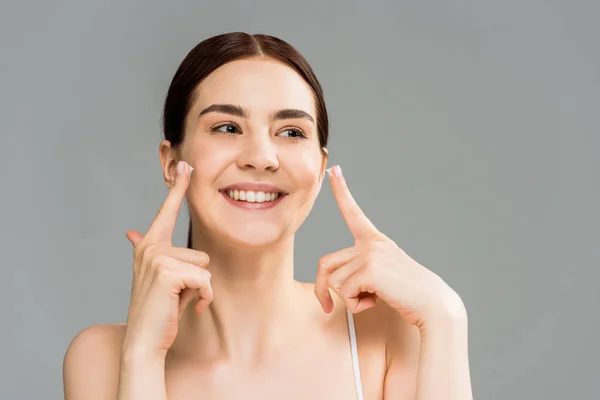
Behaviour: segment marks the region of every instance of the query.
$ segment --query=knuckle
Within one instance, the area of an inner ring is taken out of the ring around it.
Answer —
[[[152,245],[147,243],[145,238],[140,241],[133,247],[133,251],[134,259],[137,260],[142,260],[145,256],[148,247]]]
[[[327,295],[329,293],[328,291],[328,287],[321,284],[319,285],[315,285],[314,292],[315,296],[318,298],[320,298]]]
[[[326,271],[328,266],[330,263],[331,255],[325,255],[319,259],[318,265],[318,269],[322,271]]]
[[[210,282],[210,281],[212,277],[211,272],[205,269],[201,269],[200,271],[199,269],[200,275],[204,281],[205,280],[206,282]]]
[[[335,289],[339,289],[340,286],[339,283],[335,277],[332,276],[334,275],[330,275],[327,279],[327,283],[329,287],[331,287]]]
[[[150,260],[154,258],[157,252],[157,247],[158,247],[155,243],[151,243],[147,245],[141,250],[141,251],[143,259],[148,260]]]
[[[323,271],[325,268],[325,261],[324,257],[320,259],[319,259],[317,268],[318,270],[319,271]]]
[[[210,260],[210,258],[207,253],[203,252],[199,252],[199,262],[201,266],[204,266],[209,264]]]
[[[155,274],[158,280],[161,281],[167,281],[171,280],[174,272],[172,267],[167,263],[160,263],[155,270]]]
[[[157,255],[149,260],[149,264],[152,269],[158,273],[159,273],[167,269],[171,269],[170,264],[168,261],[168,257],[161,255]]]

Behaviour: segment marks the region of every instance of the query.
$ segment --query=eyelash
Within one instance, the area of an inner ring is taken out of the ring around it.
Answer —
[[[211,132],[219,134],[232,135],[238,134],[241,130],[236,124],[232,123],[224,123],[219,125],[218,125],[211,128]],[[296,137],[288,137],[288,139],[293,140],[303,140],[307,138],[306,134],[300,129],[296,127],[285,128],[282,132],[291,131],[297,132],[300,135]],[[236,133],[224,132],[218,129],[224,128],[223,127],[233,126],[238,132]]]

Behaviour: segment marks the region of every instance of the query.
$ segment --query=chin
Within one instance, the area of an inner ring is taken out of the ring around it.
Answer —
[[[263,222],[256,222],[254,223],[249,223],[244,226],[238,226],[233,229],[222,230],[219,234],[222,241],[235,248],[243,250],[259,250],[275,246],[281,243],[287,239],[290,235],[280,226],[273,226],[276,225]]]

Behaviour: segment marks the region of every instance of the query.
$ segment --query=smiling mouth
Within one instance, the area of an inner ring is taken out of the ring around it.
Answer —
[[[224,195],[236,201],[250,203],[266,203],[273,202],[282,197],[287,195],[287,193],[281,192],[265,192],[261,191],[239,190],[227,189],[229,190],[220,190]]]

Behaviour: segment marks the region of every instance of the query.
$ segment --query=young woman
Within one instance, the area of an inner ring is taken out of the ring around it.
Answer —
[[[119,399],[123,400],[184,399],[373,399],[464,400],[472,398],[468,361],[466,310],[459,296],[440,278],[415,261],[371,223],[352,198],[339,166],[327,170],[328,117],[321,87],[307,61],[292,46],[272,36],[233,33],[215,36],[198,44],[184,59],[172,81],[164,107],[164,139],[160,145],[160,159],[169,193],[147,233],[126,232],[134,248],[132,295],[126,324],[95,325],[80,332],[71,343],[64,358],[64,386],[66,400]],[[354,246],[333,252],[320,259],[315,285],[298,282],[293,279],[294,234],[310,212],[324,179],[328,178],[342,214],[355,240]],[[170,237],[184,197],[191,211],[188,248],[173,247]]]

